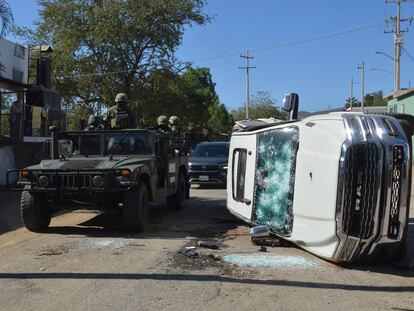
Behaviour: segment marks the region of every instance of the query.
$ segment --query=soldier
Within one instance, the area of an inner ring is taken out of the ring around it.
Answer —
[[[115,100],[116,105],[112,106],[108,111],[107,117],[110,123],[110,128],[116,129],[133,128],[137,126],[137,125],[129,109],[128,104],[129,101],[127,95],[123,93],[117,93]]]
[[[164,115],[160,115],[157,120],[158,128],[159,131],[165,134],[170,134],[170,130],[168,124],[168,117]]]
[[[86,131],[92,131],[97,129],[100,123],[100,122],[99,118],[93,115],[90,115],[88,119],[88,126],[83,130]]]
[[[171,130],[172,136],[175,137],[180,137],[181,135],[181,131],[179,125],[179,118],[176,116],[171,116],[169,119],[169,126]]]

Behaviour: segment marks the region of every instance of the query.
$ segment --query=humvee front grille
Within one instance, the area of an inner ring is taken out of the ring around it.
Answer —
[[[379,182],[377,174],[377,165],[379,157],[377,148],[375,144],[367,143],[369,144],[361,144],[350,147],[346,155],[345,164],[344,194],[342,216],[342,227],[344,232],[348,235],[366,239],[372,235],[374,227],[374,217],[377,201],[377,194],[376,189]]]
[[[56,181],[59,185],[60,188],[65,188],[70,189],[79,188],[83,189],[86,188],[90,188],[91,184],[92,175],[80,174],[81,175],[70,174],[67,174],[63,175],[53,176],[53,178],[57,179]]]

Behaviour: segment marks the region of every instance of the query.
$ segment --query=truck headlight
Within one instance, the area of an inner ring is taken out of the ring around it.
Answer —
[[[102,176],[101,175],[97,175],[92,178],[92,182],[93,186],[100,188],[104,185],[104,180]]]
[[[38,185],[43,188],[47,187],[48,186],[50,181],[49,177],[45,175],[41,175],[38,179]]]

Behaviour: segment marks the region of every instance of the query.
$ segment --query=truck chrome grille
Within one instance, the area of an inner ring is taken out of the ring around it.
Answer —
[[[400,224],[399,217],[401,189],[402,173],[402,167],[404,160],[404,150],[403,146],[393,146],[393,158],[392,181],[391,189],[390,206],[390,216],[389,221],[388,236],[391,238],[397,238],[400,230]]]
[[[345,233],[351,236],[367,239],[372,235],[374,227],[374,217],[377,200],[377,194],[376,189],[379,182],[377,174],[377,165],[379,156],[377,148],[375,144],[368,143],[366,144],[360,144],[350,147],[346,155],[345,162],[344,191],[344,195],[342,215],[342,226]]]

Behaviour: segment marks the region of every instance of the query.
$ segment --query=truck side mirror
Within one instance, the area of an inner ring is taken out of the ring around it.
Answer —
[[[298,116],[299,97],[298,94],[294,93],[289,93],[287,94],[286,94],[283,100],[283,102],[282,109],[287,112],[290,112],[289,120],[296,120]]]

